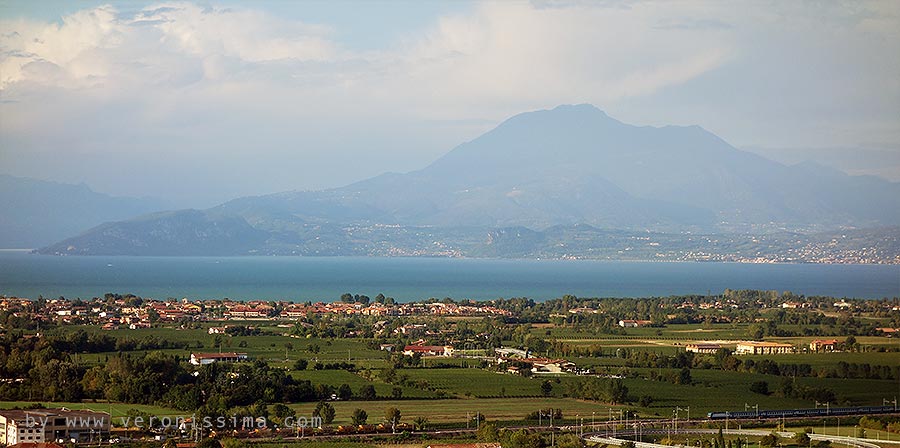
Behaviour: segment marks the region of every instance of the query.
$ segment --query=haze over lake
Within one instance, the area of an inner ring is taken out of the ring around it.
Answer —
[[[585,297],[636,297],[720,293],[725,289],[766,289],[816,295],[862,298],[897,297],[900,293],[900,265],[684,263],[417,258],[299,257],[56,257],[0,251],[0,293],[9,296],[87,298],[111,292],[157,298],[169,297],[199,299],[212,298],[331,301],[348,292],[374,296],[380,293],[405,301],[447,297],[480,299],[526,297],[543,300],[569,294]]]

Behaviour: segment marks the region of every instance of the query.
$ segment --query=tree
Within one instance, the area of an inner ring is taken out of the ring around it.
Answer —
[[[417,416],[413,421],[414,423],[415,429],[420,431],[424,430],[428,421],[427,417],[421,416]]]
[[[679,373],[678,380],[678,384],[687,385],[692,384],[692,378],[690,369],[684,366]]]
[[[312,417],[321,417],[323,421],[326,425],[332,423],[335,417],[335,410],[333,406],[329,403],[323,401],[319,401],[312,413]]]
[[[249,445],[245,442],[237,439],[233,439],[229,438],[230,439],[222,439],[221,444],[222,448],[245,448]]]
[[[352,391],[351,387],[347,384],[341,384],[339,388],[337,393],[338,397],[342,400],[348,400],[352,398]]]
[[[857,339],[852,335],[851,335],[846,338],[844,345],[845,349],[850,351],[854,350],[854,349],[857,344]]]
[[[278,403],[272,406],[272,414],[280,421],[278,422],[283,424],[285,418],[295,416],[295,411],[282,403]]]
[[[556,440],[556,445],[560,448],[582,448],[584,445],[580,438],[574,434],[561,434]]]
[[[394,433],[396,426],[399,422],[401,418],[401,411],[394,407],[388,407],[385,411],[385,420],[391,427]]]
[[[295,361],[294,366],[294,370],[302,371],[307,369],[308,365],[308,360],[304,359],[299,359]]]
[[[336,413],[335,409],[330,403],[325,403],[322,412],[322,419],[325,424],[330,424],[334,421]]]
[[[359,393],[361,399],[369,401],[374,400],[377,398],[375,389],[373,385],[364,385],[360,390],[360,395]]]
[[[552,384],[549,380],[545,380],[541,385],[541,390],[544,397],[551,396],[553,388]]]
[[[222,448],[221,443],[215,439],[208,438],[202,440],[196,444],[196,448]]]
[[[809,436],[806,432],[798,432],[800,433],[796,433],[795,439],[798,445],[798,446],[802,447],[809,446],[811,441],[810,437]]]
[[[393,388],[392,389],[392,398],[396,400],[402,398],[402,389],[399,387],[395,387]]]
[[[362,409],[358,408],[353,411],[352,416],[352,421],[354,425],[365,425],[368,417],[367,412]]]
[[[777,445],[779,441],[779,437],[774,433],[770,433],[762,438],[760,441],[760,446],[772,447]]]
[[[494,423],[487,422],[480,425],[476,432],[476,437],[478,441],[483,442],[497,442],[499,439],[499,431]]]
[[[751,384],[749,390],[754,393],[765,395],[768,395],[769,393],[768,383],[765,381],[756,381]]]

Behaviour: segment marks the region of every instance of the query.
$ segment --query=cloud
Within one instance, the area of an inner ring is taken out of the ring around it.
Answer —
[[[771,146],[834,144],[856,145],[863,141],[900,142],[900,61],[900,23],[897,2],[804,4],[795,3],[621,2],[537,1],[480,3],[467,12],[439,17],[381,49],[361,51],[343,45],[335,27],[274,15],[249,3],[227,8],[168,1],[125,13],[110,5],[78,11],[56,23],[20,19],[0,22],[0,166],[27,176],[39,173],[90,183],[97,189],[135,188],[135,195],[168,188],[175,196],[210,187],[210,174],[187,175],[205,170],[204,162],[232,177],[219,194],[234,195],[342,184],[384,171],[418,168],[460,142],[472,138],[512,114],[567,103],[592,102],[627,122],[701,124],[735,143]],[[148,170],[104,175],[99,167],[116,166],[119,171],[148,166],[186,174],[178,186],[167,185]],[[64,161],[56,172],[46,161]]]

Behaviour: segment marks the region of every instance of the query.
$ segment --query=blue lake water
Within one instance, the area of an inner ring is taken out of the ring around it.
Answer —
[[[761,289],[840,297],[875,298],[900,296],[900,265],[857,265],[609,262],[597,261],[323,257],[319,258],[287,257],[60,257],[28,254],[24,252],[0,251],[0,295],[27,297],[94,297],[108,292],[131,293],[147,297],[315,300],[334,300],[345,292],[375,295],[382,293],[404,301],[443,297],[485,299],[501,297],[528,297],[540,300],[571,294],[584,297],[638,297],[717,293],[727,289]]]

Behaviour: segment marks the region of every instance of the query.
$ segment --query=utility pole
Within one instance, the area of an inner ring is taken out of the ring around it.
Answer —
[[[758,419],[759,415],[759,405],[757,404],[753,406],[748,405],[750,404],[745,403],[745,411],[750,409],[752,408],[756,410],[756,416]]]
[[[689,423],[690,419],[690,408],[689,406],[685,408],[676,407],[676,414],[677,412],[678,411],[686,411],[688,416],[687,419]]]

